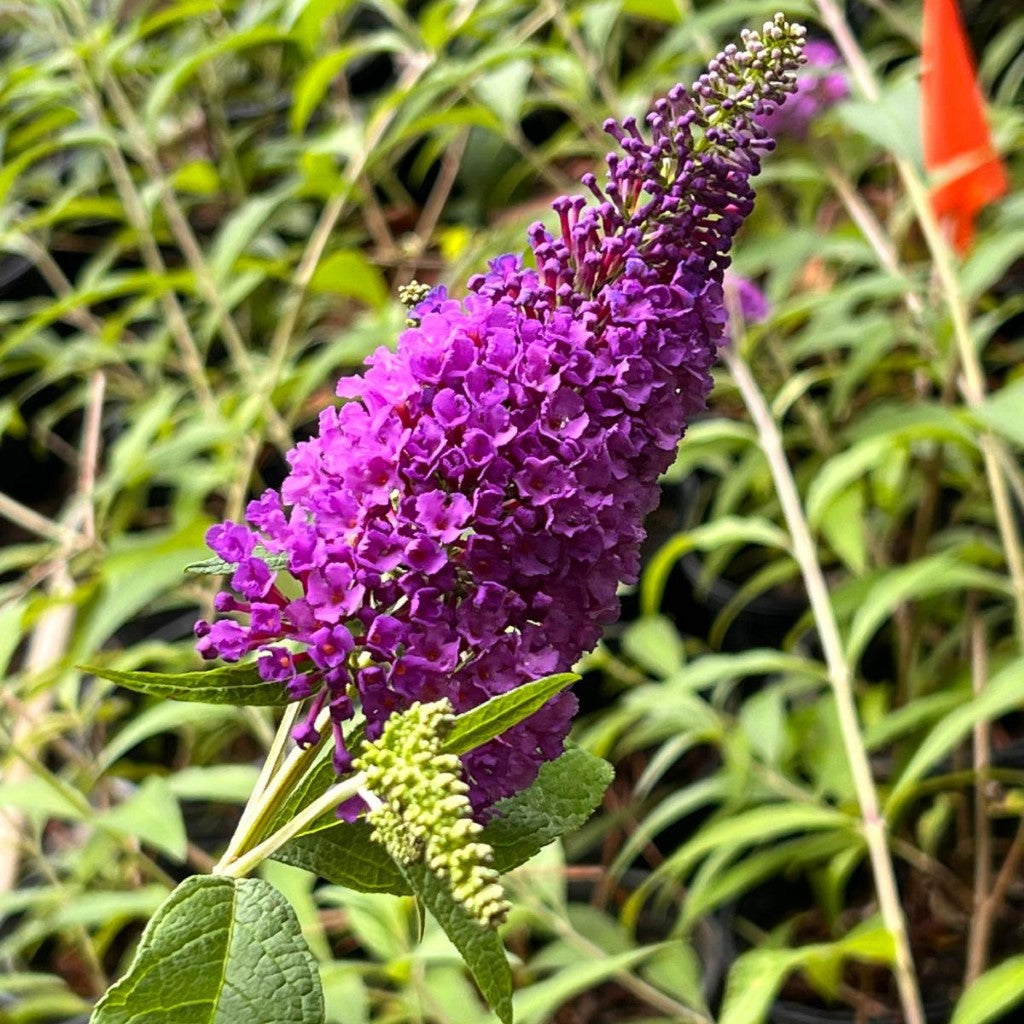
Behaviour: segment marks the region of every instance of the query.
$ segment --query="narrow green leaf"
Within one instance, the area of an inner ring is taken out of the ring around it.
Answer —
[[[233,880],[209,876],[187,878],[164,902],[149,923],[127,974],[108,991],[95,1008],[90,1024],[225,1024],[236,1021],[248,1024],[281,1024],[285,1021],[318,1024],[324,1021],[324,1005],[316,961],[306,945],[293,910],[272,885],[260,879]]]
[[[122,671],[94,666],[81,666],[82,670],[137,692],[179,701],[238,706],[282,706],[290,702],[284,687],[263,681],[254,662],[240,665],[227,665],[207,670],[181,673],[164,673],[141,671]]]
[[[417,898],[438,922],[463,957],[483,995],[503,1024],[512,1024],[512,975],[501,939],[496,931],[481,924],[471,917],[463,907],[454,900],[445,884],[420,863],[401,868]]]
[[[344,250],[331,253],[320,262],[309,284],[310,291],[314,292],[347,296],[374,308],[381,308],[388,300],[388,288],[381,270],[357,250]]]
[[[522,721],[538,710],[552,697],[578,680],[579,676],[573,673],[558,673],[529,683],[497,696],[457,717],[455,724],[444,745],[445,752],[461,754],[481,745]]]
[[[576,996],[599,985],[620,972],[628,972],[637,964],[675,945],[675,943],[660,943],[629,950],[612,956],[588,958],[577,957],[575,963],[559,971],[551,977],[533,983],[516,994],[514,1004],[516,1024],[546,1024],[558,1009],[571,1001]]]
[[[219,290],[226,288],[236,261],[257,235],[277,208],[294,193],[296,186],[290,182],[270,192],[251,197],[225,220],[211,246],[208,259],[210,272]]]
[[[257,24],[243,31],[232,31],[197,52],[189,52],[172,63],[155,82],[148,95],[144,110],[144,119],[151,130],[155,129],[159,118],[164,108],[173,96],[196,74],[203,65],[224,54],[267,45],[293,42],[288,33],[272,26]]]
[[[1024,446],[1024,379],[1017,379],[989,397],[971,412],[988,428],[997,432],[1016,445]]]
[[[352,823],[340,822],[330,827],[298,836],[275,853],[274,858],[283,862],[309,871],[333,883],[361,892],[407,895],[412,891],[401,871],[382,846],[370,838],[371,828],[363,821]]]
[[[838,107],[839,118],[848,126],[866,137],[883,149],[906,158],[920,168],[924,167],[920,143],[920,134],[916,130],[920,105],[920,93],[918,83],[913,78],[906,78],[901,82],[887,86],[877,99],[848,101]]]
[[[846,645],[846,655],[852,665],[856,664],[875,632],[900,604],[912,600],[920,600],[932,595],[973,588],[989,591],[1003,589],[1003,581],[993,574],[958,561],[955,555],[944,552],[882,573],[860,603],[851,625]]]
[[[800,962],[802,955],[799,950],[755,949],[740,956],[732,966],[728,978],[718,1024],[763,1024],[784,980]]]
[[[571,748],[558,758],[542,766],[534,783],[525,790],[496,804],[493,816],[480,837],[494,849],[494,869],[504,873],[527,861],[544,846],[585,823],[599,804],[614,775],[613,769],[606,761],[578,748]]]
[[[669,575],[676,562],[691,550],[709,551],[731,544],[753,544],[785,551],[789,549],[789,536],[775,524],[766,519],[754,517],[722,516],[714,521],[678,534],[665,543],[652,558],[641,580],[641,609],[644,614],[656,614]]]
[[[177,801],[170,789],[166,780],[157,776],[150,776],[141,785],[135,793],[122,803],[116,805],[97,818],[97,824],[134,837],[154,847],[179,863],[185,860],[187,849],[187,840],[183,818]]]
[[[237,714],[234,708],[224,706],[220,707],[203,706],[197,704],[160,701],[131,717],[102,750],[97,763],[99,768],[106,769],[135,746],[154,735],[183,728],[210,727],[216,726]]]
[[[1007,960],[986,972],[970,985],[960,998],[953,1013],[951,1024],[985,1024],[1004,1015],[1008,1010],[1024,1000],[1024,955],[1018,955]]]
[[[666,678],[682,668],[685,662],[685,655],[682,639],[670,620],[661,615],[645,615],[629,625],[622,635],[623,650],[638,664],[655,676]]]
[[[215,556],[205,560],[189,564],[184,567],[183,572],[189,575],[221,575],[233,573],[238,567],[238,563],[232,563]],[[269,552],[264,548],[257,546],[253,552],[254,556],[262,559],[271,570],[280,570],[288,565],[288,554],[283,552]]]
[[[777,803],[762,806],[725,818],[714,821],[700,829],[695,836],[674,852],[658,869],[655,875],[663,877],[667,872],[674,877],[683,875],[704,856],[719,848],[732,848],[739,850],[759,845],[791,832],[834,831],[849,831],[853,826],[853,821],[846,815],[827,807],[800,803]]]
[[[292,107],[289,118],[289,127],[294,134],[302,133],[316,107],[321,101],[331,83],[353,58],[373,53],[396,52],[403,48],[402,39],[396,34],[382,33],[370,39],[362,39],[350,45],[325,53],[312,62],[298,77],[293,90]]]
[[[1024,703],[1024,657],[1009,664],[990,679],[980,695],[952,711],[938,722],[919,746],[891,792],[886,803],[885,814],[890,816],[913,791],[914,784],[937,762],[951,751],[979,721],[990,721]]]

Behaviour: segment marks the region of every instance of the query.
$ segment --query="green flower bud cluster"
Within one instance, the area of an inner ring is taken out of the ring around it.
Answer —
[[[443,752],[442,744],[454,721],[450,702],[443,700],[432,704],[414,703],[406,712],[390,716],[378,741],[364,745],[354,765],[367,776],[366,787],[381,803],[371,807],[366,818],[373,827],[372,839],[384,845],[393,858],[403,864],[424,863],[429,870],[448,884],[453,898],[483,925],[498,926],[509,910],[497,873],[490,865],[494,856],[491,847],[477,839],[483,827],[472,819],[467,785],[462,778],[459,756]]]

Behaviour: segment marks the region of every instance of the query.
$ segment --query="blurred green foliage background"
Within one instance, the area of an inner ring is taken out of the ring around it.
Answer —
[[[778,2],[677,0],[354,2],[339,0],[32,1],[0,4],[0,663],[7,671],[0,693],[0,1021],[74,1020],[122,969],[146,919],[177,879],[208,868],[233,826],[274,728],[269,711],[149,702],[82,674],[76,664],[183,671],[194,666],[190,624],[210,609],[215,581],[181,572],[206,554],[203,532],[285,473],[284,454],[333,397],[334,382],[402,328],[396,288],[414,278],[456,286],[492,255],[522,250],[525,228],[604,154],[603,118],[643,113],[653,95],[694,76],[725,41],[774,13]],[[941,936],[966,943],[979,902],[1020,854],[1024,761],[1016,760],[1024,671],[1013,635],[1014,601],[977,439],[998,437],[1019,533],[1022,518],[1024,199],[1016,192],[989,210],[957,278],[987,386],[984,403],[970,409],[960,395],[950,309],[893,161],[918,166],[919,4],[879,0],[847,4],[847,19],[881,88],[878,100],[855,95],[767,159],[757,208],[736,250],[737,269],[759,281],[774,306],[769,320],[735,336],[781,429],[854,669],[865,740],[892,818],[892,844],[922,953]],[[843,968],[848,961],[886,963],[892,952],[865,893],[856,806],[820,650],[766,459],[730,375],[723,370],[709,414],[691,427],[655,518],[640,594],[624,594],[627,616],[586,663],[578,741],[616,763],[619,776],[600,818],[517,874],[506,940],[516,960],[519,1022],[707,1021],[735,957],[723,1021],[765,1020],[784,976],[798,977],[785,995],[863,1007],[887,1000],[887,982]],[[267,874],[290,898],[322,967],[331,1023],[488,1020],[448,941],[429,922],[422,943],[408,900],[348,893],[278,864]],[[1009,5],[973,3],[967,12],[997,142],[1020,181],[1024,18]],[[1019,938],[1024,896],[1012,881],[985,966],[1012,955],[1009,990],[1024,990]],[[978,883],[977,773],[967,741],[977,722],[992,723],[983,812],[991,869]],[[938,966],[938,998],[951,1003],[963,983],[960,953]],[[796,0],[785,11],[825,36],[817,5]]]

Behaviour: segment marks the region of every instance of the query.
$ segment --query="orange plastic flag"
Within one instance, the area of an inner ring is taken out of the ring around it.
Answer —
[[[922,113],[924,158],[927,172],[939,180],[930,197],[937,217],[951,228],[954,245],[962,255],[969,249],[973,237],[975,216],[980,209],[1007,191],[1008,185],[1005,169],[994,149],[985,118],[983,100],[975,77],[969,45],[955,0],[924,0],[922,59]]]

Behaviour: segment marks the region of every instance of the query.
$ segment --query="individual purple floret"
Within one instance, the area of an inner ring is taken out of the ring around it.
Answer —
[[[554,203],[559,225],[553,233],[538,223],[528,233],[535,269],[511,254],[496,258],[459,301],[438,287],[415,306],[395,352],[378,348],[361,377],[342,379],[337,394],[349,401],[321,412],[318,433],[289,453],[290,473],[279,492],[269,491],[248,506],[247,523],[212,527],[207,538],[216,555],[239,565],[217,609],[248,614],[247,626],[228,619],[196,625],[201,654],[233,661],[255,651],[262,677],[310,704],[295,737],[302,744],[316,742],[319,713],[328,707],[339,772],[350,767],[340,730],[359,701],[371,739],[394,710],[447,697],[459,712],[542,675],[570,668],[618,615],[617,585],[637,581],[644,517],[658,502],[658,478],[671,462],[688,418],[703,407],[724,322],[722,279],[732,238],[754,203],[750,180],[771,140],[754,118],[793,89],[803,31],[778,18],[715,59],[690,92],[678,85],[648,113],[646,134],[633,119],[605,125],[620,147],[608,157],[608,181],[583,178],[594,198],[564,197]],[[577,701],[563,693],[525,721],[463,758],[476,814],[532,782],[541,763],[560,754]],[[288,559],[280,578],[257,553],[258,547]]]
[[[795,93],[781,106],[769,113],[758,115],[756,120],[775,138],[789,137],[798,140],[806,140],[812,123],[825,110],[849,96],[849,88],[839,52],[831,42],[820,40],[805,42],[804,53],[809,72],[798,76]]]

